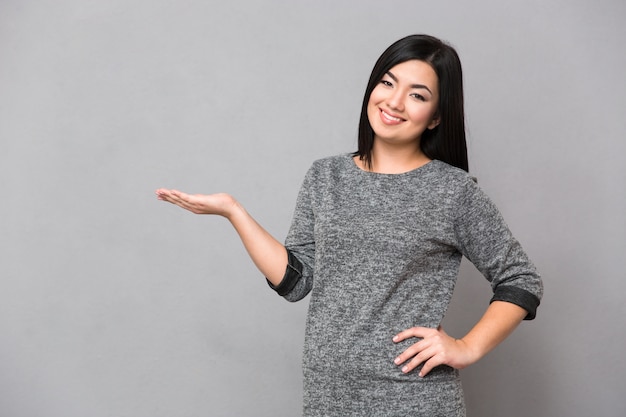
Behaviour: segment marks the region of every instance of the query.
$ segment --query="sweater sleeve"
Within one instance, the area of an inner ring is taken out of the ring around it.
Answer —
[[[459,196],[459,201],[456,207],[455,231],[462,254],[471,261],[490,283],[494,294],[491,301],[504,301],[513,303],[525,309],[528,313],[524,319],[531,320],[535,318],[537,308],[543,295],[543,284],[539,274],[518,241],[515,239],[495,205],[476,183],[468,178]]]
[[[315,253],[314,222],[314,213],[312,203],[312,187],[315,182],[315,171],[313,166],[307,173],[297,198],[296,205],[290,229],[286,238],[285,245],[288,252],[288,265],[282,281],[278,286],[269,285],[288,301],[294,302],[302,299],[312,290]]]

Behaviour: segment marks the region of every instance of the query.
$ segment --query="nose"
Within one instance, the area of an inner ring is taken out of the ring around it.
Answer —
[[[392,91],[391,90],[389,96],[387,100],[387,104],[389,107],[391,109],[399,111],[403,111],[404,109],[404,104],[403,95],[400,89],[396,89]]]

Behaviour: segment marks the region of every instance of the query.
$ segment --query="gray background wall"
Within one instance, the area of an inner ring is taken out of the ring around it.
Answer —
[[[355,150],[357,120],[363,91],[373,63],[387,45],[406,34],[424,32],[439,36],[455,44],[464,62],[471,167],[545,277],[546,294],[536,321],[524,323],[514,335],[479,363],[463,371],[469,416],[625,416],[624,349],[626,223],[625,115],[626,3],[620,0],[495,1],[264,1],[221,2],[157,0],[0,0],[0,416],[60,416],[295,416],[301,411],[300,361],[306,303],[288,304],[273,294],[250,262],[233,231],[223,219],[195,216],[154,199],[156,187],[174,187],[191,192],[231,191],[278,239],[284,239],[301,179],[314,158]],[[490,297],[488,286],[471,265],[464,264],[445,328],[460,336],[479,318]]]

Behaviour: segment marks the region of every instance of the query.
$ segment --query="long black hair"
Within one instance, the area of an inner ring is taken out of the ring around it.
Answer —
[[[374,141],[374,133],[368,118],[367,109],[370,97],[373,90],[387,72],[396,65],[411,60],[419,60],[428,63],[434,70],[438,78],[439,92],[438,108],[436,114],[441,122],[435,128],[425,130],[421,136],[420,147],[423,153],[431,159],[437,159],[469,172],[465,131],[462,71],[460,60],[454,48],[437,38],[427,35],[411,35],[397,41],[387,48],[377,61],[372,71],[364,96],[359,123],[358,142],[358,150],[352,155],[359,156],[367,166],[371,166],[371,154]]]

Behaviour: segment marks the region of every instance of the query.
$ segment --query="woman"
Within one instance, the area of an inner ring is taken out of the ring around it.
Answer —
[[[303,359],[304,389],[304,416],[384,415],[389,416],[465,416],[465,408],[458,370],[474,363],[501,342],[524,319],[533,319],[543,291],[541,279],[491,201],[469,176],[465,138],[461,65],[454,48],[429,35],[412,35],[395,42],[381,55],[373,70],[364,96],[359,129],[358,152],[317,160],[308,171],[298,197],[293,221],[284,245],[273,238],[229,194],[191,195],[171,190],[157,189],[158,198],[199,214],[217,214],[226,217],[236,229],[253,261],[277,292],[291,302],[310,294]],[[495,294],[483,317],[466,335],[458,339],[447,335],[440,325],[450,301],[463,255],[473,262],[489,281]]]

